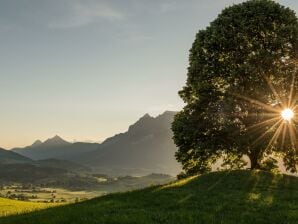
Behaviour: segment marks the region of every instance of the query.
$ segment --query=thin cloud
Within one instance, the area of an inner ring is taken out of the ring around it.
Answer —
[[[117,35],[116,36],[117,38],[125,41],[134,42],[139,42],[150,41],[154,39],[155,38],[151,35],[145,34],[139,31],[135,30],[127,30],[124,32],[120,33]]]
[[[161,12],[164,13],[172,12],[176,10],[177,10],[178,6],[177,7],[177,3],[172,1],[173,2],[167,2],[161,3],[160,8]]]
[[[118,21],[126,19],[126,14],[104,3],[99,2],[95,3],[84,4],[80,2],[75,2],[70,5],[70,9],[68,14],[62,18],[57,19],[49,24],[49,28],[72,28],[79,27],[87,25],[98,22],[102,20],[111,21]]]

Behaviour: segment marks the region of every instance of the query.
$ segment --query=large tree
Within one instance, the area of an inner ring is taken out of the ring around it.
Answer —
[[[176,115],[172,128],[174,133],[174,140],[179,149],[176,155],[177,160],[182,163],[183,167],[187,174],[191,174],[203,172],[210,170],[211,164],[224,155],[239,159],[244,155],[249,157],[252,169],[261,168],[262,162],[272,154],[282,157],[288,170],[296,171],[298,159],[298,154],[296,142],[296,116],[290,121],[281,120],[280,113],[283,109],[289,107],[295,111],[296,103],[297,77],[298,23],[294,11],[270,0],[253,0],[226,8],[206,29],[198,32],[190,52],[186,86],[179,93],[186,105],[182,111]]]

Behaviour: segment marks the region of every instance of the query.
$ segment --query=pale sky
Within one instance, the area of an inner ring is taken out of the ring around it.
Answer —
[[[0,100],[1,104],[0,129],[0,147],[8,148],[30,145],[37,139],[44,140],[57,134],[69,141],[101,141],[117,133],[126,131],[129,126],[146,113],[156,116],[166,110],[180,110],[183,104],[177,93],[185,83],[188,63],[188,52],[198,30],[206,27],[224,7],[241,2],[240,0],[76,0],[0,0]],[[279,2],[298,11],[298,0],[284,0]]]

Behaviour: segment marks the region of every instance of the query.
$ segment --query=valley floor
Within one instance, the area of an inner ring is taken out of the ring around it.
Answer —
[[[298,177],[283,175],[277,175],[265,172],[249,171],[225,171],[223,172],[217,172],[182,180],[165,185],[152,187],[140,190],[124,193],[117,193],[74,204],[64,205],[56,207],[19,215],[12,215],[0,218],[0,224],[56,224],[69,223],[73,224],[120,223],[134,223],[139,224],[154,223],[173,223],[178,224],[197,223],[251,223],[255,224],[264,223],[287,223],[292,224],[298,223]],[[0,205],[1,214],[3,215],[3,207]],[[11,210],[17,208],[12,205]],[[24,205],[24,209],[29,206]]]
[[[31,202],[27,202],[12,200],[4,198],[0,198],[0,215],[1,217],[18,214],[27,213],[38,210],[49,208],[55,206],[59,205],[58,204],[50,203],[41,203]]]

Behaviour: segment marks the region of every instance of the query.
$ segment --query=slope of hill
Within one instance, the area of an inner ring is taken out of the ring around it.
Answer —
[[[38,182],[42,180],[43,179],[49,179],[55,177],[55,179],[63,178],[68,172],[67,170],[58,168],[37,166],[35,164],[31,163],[22,163],[18,164],[0,164],[0,183],[5,182],[31,183]]]
[[[180,171],[180,167],[176,160],[174,155],[177,150],[172,138],[171,124],[176,112],[165,111],[166,112],[154,118],[147,114],[141,118],[134,124],[130,126],[127,132],[116,135],[103,142],[97,150],[85,154],[77,159],[78,162],[88,166],[95,167],[101,172],[112,174],[136,174],[141,175],[151,173],[165,173],[175,175]]]
[[[0,164],[8,164],[25,163],[31,163],[32,161],[32,160],[16,153],[11,151],[0,148]]]
[[[58,168],[70,171],[77,172],[89,172],[90,170],[91,169],[87,167],[76,163],[71,161],[64,160],[58,159],[45,159],[43,160],[39,160],[34,163],[35,164],[40,167],[47,167]]]
[[[12,151],[3,149],[0,148],[0,184],[11,183],[9,182],[28,183],[40,183],[44,180],[64,179],[69,176],[71,172],[73,176],[79,173],[86,173],[90,171],[90,168],[70,161],[55,159],[51,159],[35,161],[21,155]],[[74,177],[73,177],[73,179],[79,179]]]
[[[24,148],[15,148],[11,150],[15,152],[35,160],[52,159],[57,159],[70,160],[77,155],[79,157],[81,154],[92,151],[98,148],[99,144],[95,143],[84,143],[80,142],[74,143],[70,143],[64,140],[60,137],[56,135],[52,138],[49,139],[44,142],[38,140],[34,142],[31,146],[28,146]]]
[[[288,223],[298,223],[298,177],[283,175],[275,175],[267,172],[249,171],[227,171],[212,173],[175,182],[167,185],[152,187],[142,190],[125,193],[121,193],[109,195],[80,203],[57,207],[22,215],[0,218],[0,224],[16,223],[21,224],[49,224],[68,223],[77,224],[86,223],[90,224],[101,223],[173,223],[177,224],[198,223],[221,223],[225,224],[242,223],[269,223],[273,224]]]

